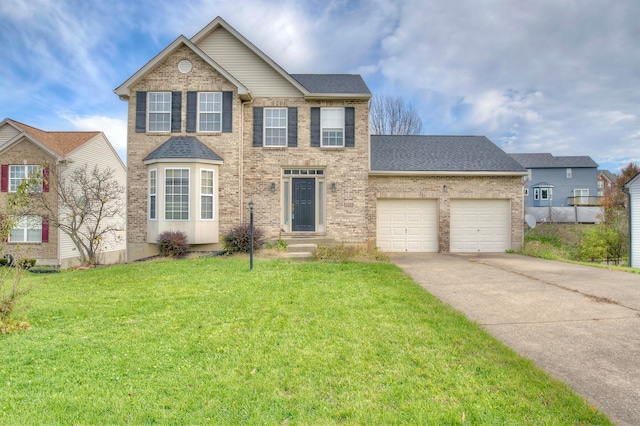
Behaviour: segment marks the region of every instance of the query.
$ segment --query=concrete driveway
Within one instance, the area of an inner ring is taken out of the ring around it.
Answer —
[[[640,275],[545,260],[510,254],[445,255],[441,254],[391,254],[390,259],[429,292],[466,315],[508,346],[572,388],[592,405],[606,413],[618,425],[640,425]]]

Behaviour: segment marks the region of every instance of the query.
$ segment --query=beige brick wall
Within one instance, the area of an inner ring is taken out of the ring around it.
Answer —
[[[280,235],[282,216],[282,169],[291,167],[324,168],[327,188],[334,182],[337,189],[336,193],[326,190],[326,231],[323,235],[341,242],[367,244],[367,227],[362,223],[366,213],[367,176],[369,161],[368,101],[306,101],[302,98],[257,98],[243,105],[237,94],[236,88],[192,51],[183,46],[165,58],[132,86],[128,109],[127,190],[128,215],[127,220],[128,258],[132,260],[155,253],[155,246],[146,240],[147,204],[147,169],[142,160],[171,136],[186,135],[186,91],[234,91],[233,120],[233,132],[217,134],[191,133],[224,159],[219,176],[218,213],[221,236],[233,226],[249,220],[248,203],[251,198],[255,204],[255,224],[264,228],[269,238],[276,238]],[[135,133],[136,91],[182,91],[182,131],[178,133]],[[326,149],[310,147],[310,108],[316,106],[355,106],[355,148]],[[271,106],[298,107],[298,146],[294,148],[253,148],[253,110],[255,106]],[[193,65],[191,73],[183,74],[177,70],[178,61],[189,59]],[[276,183],[276,191],[271,193],[271,182]],[[204,249],[210,249],[216,246],[207,245]]]
[[[255,216],[256,224],[264,228],[269,238],[277,238],[280,234],[283,213],[282,200],[282,171],[286,168],[311,168],[323,169],[326,186],[326,232],[317,233],[324,237],[344,243],[356,243],[365,244],[367,237],[363,219],[366,214],[366,194],[369,157],[369,138],[368,103],[364,101],[306,101],[302,98],[272,99],[259,98],[253,104],[247,107],[244,116],[244,174],[245,190],[244,199],[245,205],[252,198],[255,204]],[[310,146],[310,107],[343,107],[350,106],[355,108],[355,146],[348,148],[322,148]],[[253,147],[253,106],[266,107],[298,107],[298,147],[282,148]],[[276,191],[271,193],[270,186],[273,181],[276,185]],[[332,192],[330,188],[334,182],[336,186],[336,193]]]
[[[511,243],[512,249],[519,249],[523,241],[523,211],[522,180],[520,176],[413,176],[370,176],[367,202],[368,246],[372,248],[376,247],[376,230],[377,222],[376,199],[438,199],[439,233],[438,231],[439,253],[449,253],[450,231],[450,199],[511,199]],[[447,190],[443,191],[446,184]]]
[[[49,243],[4,243],[3,253],[11,253],[15,258],[24,257],[36,258],[39,265],[48,264],[58,265],[58,229],[51,225],[49,231]],[[1,164],[18,165],[25,164],[34,165],[55,164],[55,158],[51,156],[34,144],[26,139],[23,139],[3,153],[0,162]],[[0,193],[0,206],[4,210],[7,200],[7,193]],[[51,200],[55,200],[55,194],[53,190],[55,182],[51,181],[49,186],[52,190],[49,194]],[[47,214],[43,210],[33,214]]]

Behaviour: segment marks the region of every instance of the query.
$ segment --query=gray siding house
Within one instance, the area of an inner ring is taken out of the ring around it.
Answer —
[[[512,158],[528,170],[529,175],[524,187],[524,201],[525,207],[560,207],[583,206],[598,206],[598,165],[589,156],[554,156],[549,153],[527,153],[525,154],[510,154]]]

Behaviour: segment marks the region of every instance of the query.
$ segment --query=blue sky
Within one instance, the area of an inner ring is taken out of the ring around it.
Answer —
[[[168,0],[1,0],[0,13],[0,119],[8,117],[45,130],[102,130],[126,161],[126,105],[112,91],[181,34],[191,37],[219,15],[290,73],[361,73],[373,94],[398,94],[415,105],[422,117],[424,134],[485,135],[507,152],[549,152],[555,155],[589,155],[604,168],[616,172],[630,161],[640,161],[640,4],[637,0],[538,0],[532,3],[509,0],[276,0]]]

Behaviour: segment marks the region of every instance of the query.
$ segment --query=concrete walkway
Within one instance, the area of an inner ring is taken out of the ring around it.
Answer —
[[[441,254],[391,254],[390,259],[433,295],[462,312],[508,346],[572,388],[592,405],[605,412],[614,423],[621,425],[640,425],[640,275],[545,260],[510,254],[445,255]]]

